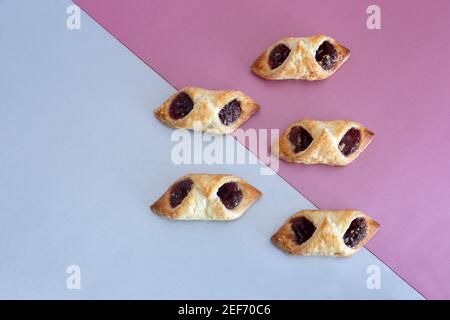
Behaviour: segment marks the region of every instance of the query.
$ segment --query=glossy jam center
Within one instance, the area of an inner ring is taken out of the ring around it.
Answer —
[[[217,194],[221,200],[224,206],[228,209],[233,209],[239,205],[242,199],[243,195],[238,184],[234,182],[230,182],[222,185],[218,190]]]
[[[174,208],[180,204],[188,194],[190,191],[192,187],[193,181],[190,179],[186,179],[179,182],[172,187],[170,195],[170,203],[172,208]]]
[[[328,41],[324,41],[319,47],[317,51],[316,52],[315,58],[316,60],[321,66],[324,70],[328,70],[332,68],[334,66],[338,59],[338,53],[334,46],[329,42]]]
[[[360,143],[361,138],[361,134],[359,130],[355,128],[350,128],[343,137],[339,143],[339,150],[341,151],[343,155],[348,156],[358,150]]]
[[[294,126],[291,130],[288,136],[289,141],[293,144],[294,148],[294,152],[297,153],[306,149],[311,143],[313,139],[312,137],[307,130],[302,127],[298,126]]]
[[[189,114],[193,108],[193,102],[189,95],[183,92],[181,92],[172,102],[169,108],[169,115],[172,119],[177,120],[182,118]]]
[[[232,123],[237,120],[240,116],[242,110],[240,106],[240,102],[238,100],[234,99],[222,108],[219,113],[219,117],[221,121],[224,125],[228,125]]]
[[[348,247],[353,248],[362,240],[364,239],[367,233],[367,226],[366,222],[364,218],[360,217],[361,218],[355,218],[351,223],[349,227],[345,233],[343,238],[344,242]]]
[[[269,56],[269,64],[272,69],[276,69],[277,68],[286,60],[289,55],[291,50],[285,45],[283,44],[279,44],[272,50]]]
[[[296,218],[291,219],[291,227],[296,237],[296,240],[295,238],[297,244],[301,244],[305,242],[312,237],[316,229],[316,228],[312,222],[310,221],[305,217],[300,217]]]

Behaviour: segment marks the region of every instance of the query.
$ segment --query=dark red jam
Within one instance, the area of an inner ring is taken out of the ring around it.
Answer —
[[[355,128],[350,128],[342,138],[340,142],[339,143],[339,149],[343,155],[348,156],[358,150],[360,143],[361,138],[361,134],[359,130]]]
[[[189,114],[193,108],[194,103],[193,102],[189,95],[183,92],[181,92],[172,102],[169,108],[169,115],[172,119],[177,120],[182,118]]]
[[[317,51],[316,52],[315,58],[316,60],[321,66],[324,70],[328,70],[332,68],[336,63],[338,59],[338,53],[334,46],[329,42],[328,41],[324,41],[319,47]]]
[[[313,139],[312,137],[307,130],[300,126],[296,126],[291,129],[291,130],[288,136],[289,141],[293,144],[294,148],[294,152],[297,153],[301,151],[304,151],[311,143]]]
[[[316,229],[316,228],[312,222],[310,221],[305,217],[296,217],[298,218],[293,218],[291,221],[291,227],[295,235],[295,239],[296,243],[300,245],[301,244],[305,242],[312,237]]]
[[[273,48],[269,56],[269,64],[272,69],[275,69],[279,67],[286,60],[289,55],[291,50],[285,45],[284,44],[280,44]]]
[[[224,206],[228,209],[233,209],[239,205],[243,197],[243,195],[238,184],[234,182],[230,182],[222,185],[218,190],[217,194],[221,200]]]
[[[240,106],[240,102],[238,100],[234,99],[222,108],[219,113],[219,117],[222,123],[227,126],[235,121],[240,117],[242,110]]]
[[[367,233],[367,225],[365,219],[361,217],[354,219],[345,233],[343,238],[344,242],[348,247],[353,248],[358,245],[358,243],[364,239]]]
[[[192,187],[193,183],[194,182],[190,179],[187,179],[180,181],[173,186],[171,190],[170,197],[170,203],[172,208],[174,208],[178,206],[186,197],[189,193]]]

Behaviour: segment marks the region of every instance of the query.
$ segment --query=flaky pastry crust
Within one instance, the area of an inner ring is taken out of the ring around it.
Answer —
[[[359,156],[371,142],[374,138],[375,134],[361,124],[357,122],[349,120],[339,120],[323,121],[311,119],[301,119],[291,124],[272,145],[272,153],[282,159],[291,162],[307,164],[323,164],[340,166],[344,166],[349,164]],[[289,135],[293,127],[298,126],[307,130],[313,139],[310,145],[304,151],[295,152],[294,146],[289,139]],[[360,131],[361,137],[358,149],[347,156],[343,154],[339,148],[339,144],[342,138],[350,128],[355,128]]]
[[[170,127],[175,128],[184,128],[216,134],[227,134],[231,133],[252,116],[260,107],[256,101],[247,95],[240,91],[232,90],[211,90],[193,87],[185,87],[171,96],[160,106],[155,109],[154,114],[161,122]],[[188,95],[194,103],[193,108],[185,117],[176,120],[170,117],[169,110],[172,101],[182,92]],[[241,113],[238,119],[228,125],[224,125],[219,118],[219,112],[223,107],[235,99],[240,102]]]
[[[189,174],[182,177],[172,184],[164,194],[150,207],[152,211],[159,215],[172,219],[181,220],[233,220],[239,218],[262,194],[259,190],[254,187],[238,176],[223,174]],[[227,182],[234,182],[238,184],[242,194],[242,199],[237,207],[230,209],[226,208],[217,194],[218,189]],[[174,208],[170,205],[170,198],[172,187],[180,181],[187,179],[191,179],[193,183],[190,191],[180,204]]]
[[[337,211],[315,210],[303,210],[290,217],[272,237],[272,242],[281,249],[290,254],[295,255],[343,256],[353,255],[355,253],[370,240],[380,227],[379,223],[374,220],[362,212],[357,210],[343,210]],[[360,217],[364,218],[367,226],[367,231],[365,236],[357,245],[352,248],[348,246],[344,243],[344,235],[347,230],[354,219]],[[297,245],[296,236],[292,228],[292,220],[299,217],[305,217],[317,227],[314,233],[307,241]]]
[[[325,79],[331,76],[350,56],[350,51],[339,43],[333,38],[323,34],[318,34],[310,37],[289,37],[279,40],[267,49],[256,59],[251,68],[254,73],[263,78],[273,80],[296,79],[308,80],[312,81]],[[331,42],[338,54],[337,60],[333,67],[328,70],[323,69],[321,65],[316,60],[315,56],[319,46],[325,41]],[[272,69],[269,63],[269,56],[273,49],[280,44],[284,44],[291,50],[288,57],[279,67]]]

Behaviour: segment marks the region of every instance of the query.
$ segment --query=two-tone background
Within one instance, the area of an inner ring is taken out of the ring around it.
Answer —
[[[75,0],[82,10],[80,29],[67,28],[69,0],[22,1],[0,0],[0,298],[225,298],[261,298],[278,299],[323,298],[417,298],[450,298],[449,196],[450,186],[450,132],[449,89],[449,1],[211,1]],[[302,116],[323,119],[348,118],[362,122],[377,134],[374,142],[353,164],[344,168],[296,165],[282,162],[277,176],[261,176],[259,165],[174,165],[170,159],[172,130],[160,124],[152,115],[153,109],[178,88],[185,86],[242,90],[260,102],[261,109],[243,128],[283,128]],[[298,210],[315,207],[326,209],[359,208],[380,221],[382,229],[361,252],[348,259],[290,257],[274,247],[268,239],[287,217]],[[226,172],[240,175],[261,190],[264,195],[241,219],[230,223],[168,221],[150,213],[148,207],[175,179],[188,172]],[[329,34],[352,50],[350,60],[328,80],[313,83],[301,81],[265,81],[253,75],[248,68],[257,55],[277,39],[287,36],[305,36],[317,33]],[[381,8],[381,30],[367,29],[367,7],[373,3]],[[67,267],[79,266],[81,289],[69,289]],[[372,289],[367,283],[373,269],[380,271],[381,287]]]

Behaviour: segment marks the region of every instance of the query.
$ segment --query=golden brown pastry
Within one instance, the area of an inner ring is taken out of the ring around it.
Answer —
[[[352,255],[368,242],[377,231],[380,226],[377,222],[362,212],[354,210],[331,211],[319,210],[303,210],[290,217],[272,237],[273,243],[286,252],[295,255],[345,256]]]
[[[237,176],[222,174],[188,174],[175,182],[169,188],[150,208],[157,214],[173,219],[182,220],[233,220],[239,218],[262,194],[259,190],[249,184],[241,178]]]
[[[279,138],[272,146],[272,153],[280,158],[290,162],[309,164],[318,164],[337,165],[342,166],[347,165],[357,158],[360,154],[370,143],[374,137],[374,133],[358,122],[347,120],[342,120],[324,121],[309,119],[302,119],[293,123],[283,132]]]
[[[341,45],[334,39],[328,36],[321,34],[315,35],[316,36],[295,38],[290,37],[279,40],[261,54],[252,65],[252,71],[259,76],[266,79],[276,80],[289,79],[320,80],[330,77],[350,56],[350,51]]]
[[[163,123],[168,126],[174,128],[183,128],[212,133],[217,134],[226,134],[231,133],[243,123],[254,113],[260,108],[257,102],[245,94],[239,91],[229,90],[218,91],[192,87],[186,87],[171,96],[160,106],[154,112],[155,116]]]

